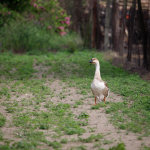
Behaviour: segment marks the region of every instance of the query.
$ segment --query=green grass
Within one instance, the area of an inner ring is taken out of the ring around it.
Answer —
[[[84,139],[84,138],[79,137],[78,141],[84,142],[85,143],[89,143],[93,141],[98,141],[103,138],[103,135],[101,134],[96,134],[98,135],[91,134],[89,137]]]
[[[102,107],[106,110],[106,114],[110,114],[110,121],[117,127],[122,130],[128,130],[137,133],[141,133],[145,136],[149,136],[150,132],[150,94],[150,82],[142,80],[138,75],[127,72],[110,64],[103,59],[103,54],[98,52],[85,50],[72,54],[67,52],[47,53],[32,55],[25,54],[21,55],[15,55],[11,53],[1,53],[0,58],[0,99],[1,103],[5,108],[6,112],[12,115],[12,120],[6,120],[6,116],[4,114],[0,115],[0,127],[5,126],[6,122],[10,121],[9,125],[18,129],[17,133],[17,137],[21,139],[19,142],[15,142],[10,141],[11,145],[0,145],[0,149],[4,150],[7,149],[38,149],[38,146],[44,144],[50,148],[61,149],[63,144],[70,142],[65,139],[61,139],[61,136],[66,135],[71,135],[75,134],[80,135],[88,131],[84,127],[88,125],[88,120],[91,114],[84,112],[84,107],[78,116],[74,115],[71,109],[73,108],[82,107],[83,103],[85,99],[91,91],[90,86],[94,75],[95,67],[90,65],[88,62],[92,57],[96,57],[100,60],[101,70],[101,75],[103,80],[107,81],[109,87],[112,92],[122,95],[125,101],[121,102],[113,102],[99,103],[95,106],[91,106],[91,110],[96,111]],[[71,100],[75,104],[66,104],[62,102],[68,94],[65,94],[66,86],[69,87],[74,87],[78,88],[77,94],[81,94],[85,97],[82,99]],[[60,86],[64,81],[66,84],[63,88],[64,91],[55,95],[55,91],[47,85],[56,80],[47,77],[53,73],[55,78],[61,79]],[[102,138],[102,135],[92,135],[85,139],[79,137],[79,141],[83,143],[94,142],[98,141]],[[84,145],[73,147],[71,149],[87,149]],[[57,104],[53,103],[50,99],[57,96]],[[110,144],[112,141],[103,140],[102,144]],[[3,134],[0,134],[0,139],[6,143],[6,139],[3,138]],[[123,144],[118,144],[118,146],[111,148],[117,150],[117,147],[123,147]],[[50,136],[53,140],[46,140],[46,136]],[[39,78],[34,74],[41,73],[41,78]],[[49,135],[48,131],[51,131],[55,134]],[[34,69],[41,67],[41,70]],[[45,66],[46,70],[42,71]],[[23,98],[25,94],[27,98]]]
[[[0,113],[0,127],[4,126],[6,121],[5,115],[4,117],[3,114]]]
[[[111,149],[110,147],[109,150],[125,150],[125,145],[122,141],[121,143],[118,143],[115,147],[114,145]]]

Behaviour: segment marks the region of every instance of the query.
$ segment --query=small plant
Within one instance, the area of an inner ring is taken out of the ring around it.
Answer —
[[[59,142],[55,141],[54,142],[48,141],[47,140],[48,146],[54,147],[52,148],[56,149],[57,147],[57,149],[62,147],[62,146]]]
[[[87,126],[88,125],[88,121],[79,121],[79,123],[78,121],[79,125],[83,126]]]
[[[71,147],[70,150],[87,150],[86,147],[88,146],[82,145],[81,146]]]
[[[78,106],[79,105],[75,104],[74,103],[73,108],[78,108]]]
[[[39,129],[48,130],[49,129],[49,125],[41,123],[39,127]]]
[[[14,113],[16,110],[16,108],[9,106],[8,106],[6,110],[8,113]]]
[[[0,129],[0,141],[3,141],[4,137],[3,138],[3,133]]]
[[[126,129],[126,125],[124,124],[120,124],[118,128],[120,129],[124,129],[122,130]]]
[[[78,117],[78,119],[84,119],[89,118],[89,115],[87,113],[83,112],[81,112]]]
[[[106,140],[105,138],[102,142],[104,145],[113,143],[113,140]]]
[[[118,143],[117,145],[112,147],[113,148],[109,148],[109,150],[125,150],[125,145],[122,141],[122,143]]]
[[[82,142],[89,143],[93,141],[98,141],[103,138],[103,135],[101,134],[96,134],[98,135],[91,134],[89,137],[84,139],[80,137],[79,138],[78,140]]]
[[[78,100],[76,100],[75,103],[77,105],[82,105],[84,103],[82,101]]]
[[[68,139],[61,139],[60,143],[64,144],[68,143]]]
[[[98,105],[93,105],[92,104],[91,109],[99,109],[101,107]]]
[[[6,121],[6,119],[0,112],[0,127],[4,126]]]
[[[100,107],[107,107],[107,104],[101,103],[96,104],[98,105],[93,105],[92,104],[91,109],[100,109]]]
[[[94,147],[93,145],[94,148],[102,146],[101,145],[100,141],[99,143],[94,143]]]
[[[138,136],[137,138],[138,140],[142,140],[144,139],[140,136]]]

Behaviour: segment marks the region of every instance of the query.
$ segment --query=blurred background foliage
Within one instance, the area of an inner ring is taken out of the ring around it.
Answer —
[[[31,52],[42,51],[48,51],[65,50],[69,48],[69,52],[75,52],[78,46],[81,47],[82,43],[80,36],[75,33],[68,30],[71,24],[70,17],[72,16],[67,15],[66,10],[62,8],[57,0],[26,0],[28,1],[20,0],[8,0],[4,1],[0,0],[0,52],[9,51],[15,53],[23,53],[33,51]]]
[[[129,62],[134,62],[135,65],[150,71],[150,1],[148,0],[74,0],[4,0],[0,0],[0,52],[9,51],[16,53],[23,53],[31,51],[43,51],[47,50],[50,51],[67,50],[72,53],[85,48],[92,49],[96,49],[99,51],[107,51],[111,50],[116,53],[120,57]]]

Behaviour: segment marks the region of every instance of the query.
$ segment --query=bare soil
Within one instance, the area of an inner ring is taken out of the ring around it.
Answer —
[[[71,107],[71,109],[75,115],[79,115],[81,112],[85,112],[90,115],[89,116],[88,121],[88,125],[83,128],[85,128],[87,132],[80,136],[80,137],[84,138],[88,138],[90,135],[95,134],[95,135],[99,134],[103,134],[104,136],[105,137],[101,140],[104,141],[111,141],[106,143],[101,142],[101,148],[108,149],[113,146],[120,142],[124,142],[127,150],[137,150],[141,149],[143,142],[146,146],[150,146],[150,137],[143,137],[141,141],[136,138],[140,136],[140,134],[129,132],[125,131],[127,130],[122,130],[118,129],[111,124],[109,120],[110,115],[105,113],[105,108],[101,108],[98,110],[93,110],[92,111],[91,106],[94,102],[94,97],[91,97],[92,93],[89,93],[89,94],[85,96],[76,92],[79,90],[74,87],[70,87],[65,83],[58,79],[54,79],[52,74],[47,78],[51,78],[55,80],[54,81],[50,83],[50,82],[45,83],[45,85],[49,86],[54,92],[55,96],[51,98],[47,96],[47,100],[51,100],[54,104],[60,103],[61,102],[70,104],[74,104],[76,100],[83,98],[83,104],[76,108]],[[2,127],[2,131],[4,134],[4,138],[11,139],[15,141],[21,140],[14,135],[17,135],[16,131],[18,128],[13,126],[9,126],[12,118],[11,114],[6,112],[4,106],[1,106],[0,113],[2,113],[5,117],[6,115],[7,121],[5,127]],[[84,143],[77,141],[78,137],[78,135],[64,135],[64,136],[60,138],[66,138],[70,141],[71,139],[75,139],[71,141],[73,142],[69,142],[67,144],[63,144],[62,150],[69,150],[71,147],[76,146],[86,145],[87,150],[94,150],[98,149],[98,147],[94,148],[94,143],[96,142]],[[123,101],[122,96],[110,92],[110,94],[107,100],[107,101],[112,102],[121,102]],[[13,97],[12,100],[14,99],[18,101],[22,99],[23,98],[27,99],[33,96],[29,93],[25,93],[25,94],[20,96],[19,98]],[[57,95],[61,93],[62,91],[65,96],[66,97],[62,99]],[[42,74],[42,70],[40,72],[35,74],[40,78],[41,78]],[[45,145],[42,146],[37,147],[41,149],[47,148],[48,149],[49,147]],[[52,134],[52,131],[47,131],[46,130],[47,134]],[[51,138],[47,136],[47,139],[52,140]],[[41,107],[41,111],[43,110],[44,112],[44,108]],[[64,93],[64,88],[62,87],[65,87],[65,91]],[[1,145],[4,142],[0,142]],[[35,68],[38,69],[40,68]]]
[[[125,143],[126,147],[127,150],[136,150],[140,149],[142,141],[143,143],[144,141],[145,145],[149,145],[150,143],[150,137],[144,137],[143,140],[139,140],[136,138],[140,135],[138,134],[133,133],[129,132],[128,135],[126,130],[120,130],[114,127],[109,121],[109,115],[105,113],[105,108],[101,108],[98,110],[91,110],[91,106],[94,102],[94,98],[89,97],[84,100],[83,101],[83,105],[79,105],[79,107],[77,108],[72,108],[72,110],[75,115],[79,115],[83,111],[88,113],[90,115],[89,119],[88,124],[85,128],[88,132],[88,130],[90,131],[87,133],[85,133],[81,136],[80,137],[84,138],[88,138],[91,134],[95,134],[96,135],[99,133],[105,135],[104,138],[104,139],[109,141],[113,141],[113,143],[109,144],[101,144],[103,145],[102,147],[106,149],[108,149],[113,146],[116,145],[117,145],[118,142],[122,141]],[[68,87],[70,88],[68,88],[65,89],[67,92],[68,90],[71,95],[66,97],[65,99],[60,100],[61,102],[66,103],[72,104],[76,101],[74,100],[78,100],[84,96],[80,94],[76,94],[76,90],[78,89]],[[84,144],[80,142],[70,142],[72,143],[65,144],[63,148],[64,150],[69,149],[73,146],[78,146],[82,144],[87,146],[87,150],[96,149],[98,148],[93,148],[93,143],[84,143]],[[62,87],[66,86],[64,82],[61,87],[59,83],[60,82],[59,80],[55,80],[50,86],[51,88],[56,89],[56,93],[58,93],[62,91]],[[107,101],[114,102],[119,102],[123,101],[121,96],[110,92],[109,99],[108,97]],[[73,138],[77,140],[78,136],[77,135],[73,135],[69,136],[70,135],[66,135],[62,138],[66,138],[70,139]],[[53,97],[52,101],[56,103],[55,101],[55,97]],[[95,132],[92,132],[88,129],[91,129],[91,127],[94,131]],[[68,93],[64,93],[67,95],[68,95]],[[70,100],[72,99],[73,101]]]

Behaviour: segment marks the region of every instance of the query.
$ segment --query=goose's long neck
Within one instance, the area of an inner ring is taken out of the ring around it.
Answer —
[[[100,70],[100,66],[99,62],[95,65],[96,67],[94,79],[100,79],[101,80]]]

